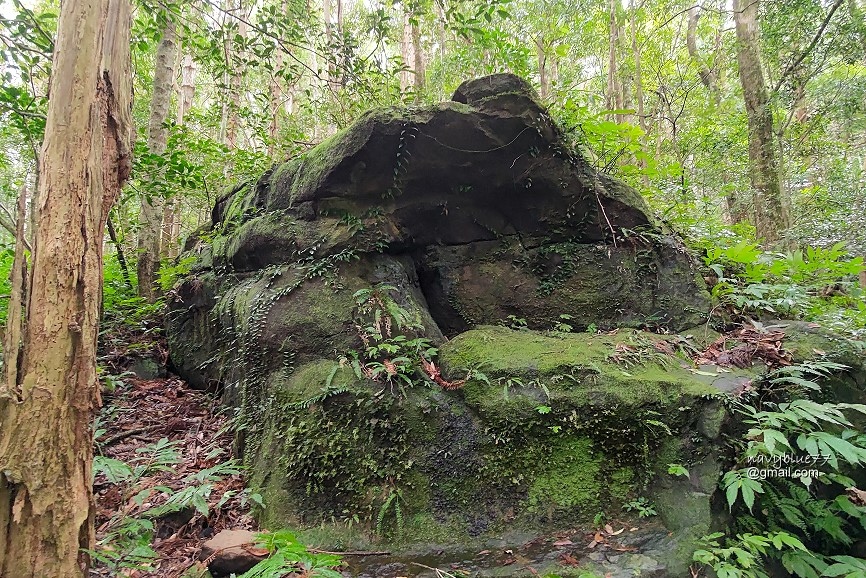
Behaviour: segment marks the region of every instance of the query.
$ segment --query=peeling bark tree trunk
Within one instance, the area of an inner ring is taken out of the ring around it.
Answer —
[[[740,77],[748,120],[749,140],[750,179],[754,196],[748,220],[756,227],[758,236],[770,243],[779,240],[781,232],[789,226],[788,216],[783,203],[778,164],[776,156],[772,111],[770,107],[769,97],[760,63],[758,40],[758,0],[734,0],[733,4],[737,39],[737,54]],[[739,216],[742,211],[735,211],[734,216]]]
[[[41,163],[37,208],[39,225],[34,242],[32,288],[29,301],[20,368],[15,382],[0,384],[0,577],[13,578],[84,576],[88,559],[82,548],[94,548],[91,416],[100,399],[95,364],[98,317],[102,286],[103,236],[108,212],[130,170],[131,92],[129,53],[130,6],[128,0],[64,0],[60,15],[51,80],[50,98]]]
[[[166,24],[157,51],[153,84],[153,93],[150,110],[148,141],[148,147],[151,154],[162,155],[166,148],[167,131],[165,127],[171,100],[175,65],[177,57],[176,26],[170,19]],[[164,216],[165,200],[156,194],[150,197],[142,196],[139,219],[141,227],[139,231],[137,269],[139,295],[152,303],[156,300],[158,293],[155,285],[161,252],[161,235]]]

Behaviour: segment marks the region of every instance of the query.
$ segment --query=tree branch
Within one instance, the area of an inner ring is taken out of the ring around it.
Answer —
[[[797,59],[784,70],[773,89],[770,95],[775,95],[780,89],[787,77],[794,72],[816,46],[836,10],[840,7],[844,0],[836,0],[823,21],[815,35],[810,43]]]

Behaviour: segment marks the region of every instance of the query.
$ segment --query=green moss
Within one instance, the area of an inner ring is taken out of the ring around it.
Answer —
[[[406,520],[402,538],[395,541],[398,546],[429,543],[444,544],[469,542],[471,539],[466,530],[465,520],[458,516],[445,516],[440,519],[436,518],[429,511],[423,512],[411,516]]]
[[[627,467],[621,467],[612,472],[607,478],[607,489],[612,499],[623,502],[630,496],[634,494],[636,483],[638,480],[633,468]]]
[[[548,448],[548,454],[539,461],[539,469],[529,475],[531,480],[526,500],[526,507],[529,512],[544,514],[549,521],[561,518],[565,515],[585,519],[591,516],[598,508],[601,499],[602,467],[601,457],[593,451],[593,445],[590,440],[581,438],[561,440]]]
[[[268,468],[253,468],[252,485],[260,489],[267,503],[276,505],[275,511],[266,513],[267,520],[298,520],[308,525],[328,520],[363,523],[369,528],[390,490],[424,482],[416,476],[404,478],[411,467],[407,459],[406,430],[399,399],[388,395],[380,396],[364,382],[358,380],[350,370],[342,369],[334,373],[334,362],[320,361],[298,368],[289,379],[271,382],[263,401],[269,405],[264,415],[267,421],[258,451],[244,456],[250,465],[267,461]],[[414,503],[424,503],[423,494],[411,497]],[[330,387],[326,387],[328,376],[332,377]]]
[[[471,368],[478,368],[492,378],[518,377],[524,382],[531,380],[543,385],[550,391],[552,399],[580,403],[619,403],[632,406],[650,403],[670,403],[685,395],[694,396],[714,394],[717,390],[701,382],[688,372],[677,367],[662,367],[652,364],[626,369],[611,362],[609,357],[623,338],[615,335],[579,334],[558,334],[550,336],[528,331],[517,331],[502,327],[486,326],[462,334],[443,345],[439,354],[443,366],[454,378]],[[501,386],[488,385],[475,380],[465,386],[467,399],[472,405],[499,404],[498,399],[503,397]],[[643,334],[646,339],[660,339],[652,334]]]

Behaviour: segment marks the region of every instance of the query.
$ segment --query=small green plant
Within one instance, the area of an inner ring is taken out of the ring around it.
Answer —
[[[192,508],[204,517],[209,514],[208,500],[216,483],[226,476],[241,474],[236,463],[232,460],[187,475],[183,480],[184,489],[178,490],[165,486],[148,486],[145,481],[155,473],[169,471],[181,461],[179,449],[180,442],[171,442],[164,438],[158,441],[136,450],[137,457],[128,464],[119,460],[100,455],[95,456],[93,464],[94,477],[103,476],[107,483],[119,486],[122,499],[121,503],[135,505],[140,509],[155,492],[169,496],[162,504],[139,511],[136,515],[129,515],[129,508],[116,512],[103,527],[102,534],[95,550],[89,553],[97,562],[117,573],[129,569],[149,570],[151,562],[157,557],[151,546],[154,528],[153,520],[171,513]],[[248,500],[261,506],[261,497],[244,491]],[[235,492],[226,492],[219,502],[220,507],[233,496]]]
[[[266,549],[270,554],[268,558],[260,562],[239,577],[242,578],[281,578],[287,576],[300,576],[328,578],[342,578],[342,574],[336,570],[343,563],[337,555],[321,553],[309,550],[304,544],[300,542],[292,532],[285,530],[281,530],[273,533],[258,534],[257,546]]]
[[[413,332],[423,329],[418,313],[413,314],[396,302],[389,294],[397,288],[382,284],[375,287],[359,290],[354,293],[357,309],[356,329],[363,346],[362,352],[350,351],[341,359],[340,364],[350,366],[357,377],[400,387],[411,386],[420,380],[422,370],[439,352],[430,339],[422,337],[410,337],[400,331]]]
[[[847,556],[852,543],[866,537],[866,510],[855,481],[848,476],[866,463],[866,436],[853,425],[846,413],[866,413],[865,405],[815,401],[809,397],[822,395],[819,380],[841,366],[820,361],[813,361],[771,372],[748,400],[732,400],[729,404],[742,418],[746,430],[736,465],[724,475],[721,482],[729,507],[734,513],[736,538],[720,542],[721,534],[708,537],[709,546],[695,553],[695,561],[711,566],[719,576],[742,577],[764,577],[766,561],[776,560],[790,573],[801,578],[817,578],[821,576],[858,576],[857,564],[866,562]]]
[[[178,281],[185,277],[190,273],[192,266],[199,257],[196,255],[190,255],[174,261],[166,259],[162,261],[158,273],[158,284],[163,293],[172,289]]]
[[[685,477],[687,478],[689,477],[689,473],[688,469],[681,464],[672,463],[668,465],[668,474],[675,476]]]
[[[376,520],[376,533],[384,537],[387,533],[386,522],[390,513],[393,518],[394,535],[399,538],[402,537],[404,529],[404,521],[402,508],[401,504],[403,500],[400,490],[395,487],[391,487],[387,490],[387,494],[379,509]]]
[[[574,318],[570,315],[566,314],[561,314],[558,321],[554,324],[553,331],[567,333],[572,332],[574,328],[568,321],[570,321]]]
[[[702,538],[700,548],[693,553],[693,560],[712,569],[719,578],[769,578],[764,568],[764,562],[771,552],[808,552],[804,545],[795,537],[785,532],[774,532],[766,535],[759,535],[747,533],[737,535],[735,539],[721,543],[720,539],[724,537],[724,533],[715,533]],[[817,578],[814,568],[811,575]],[[809,574],[797,574],[803,578]],[[830,574],[826,576],[836,576],[839,574]]]
[[[519,330],[523,330],[528,329],[527,319],[521,318],[514,315],[507,315],[507,321],[506,326],[512,329]]]
[[[639,518],[651,517],[657,515],[654,504],[648,499],[644,497],[639,497],[623,505],[623,510],[637,513]]]
[[[857,276],[864,268],[863,257],[850,258],[843,244],[839,243],[829,248],[811,247],[787,253],[762,252],[755,243],[741,241],[733,246],[708,248],[705,262],[715,278],[712,288],[712,294],[737,315],[769,314],[774,316],[805,317],[816,319],[845,316],[857,325],[843,328],[850,331],[863,331],[865,321],[856,315],[857,310],[866,310],[863,291],[859,286]]]

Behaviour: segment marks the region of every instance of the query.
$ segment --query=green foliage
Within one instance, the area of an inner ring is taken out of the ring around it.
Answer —
[[[180,259],[175,262],[164,260],[160,266],[158,273],[158,284],[162,291],[166,292],[173,288],[177,282],[189,274],[192,266],[198,258],[194,255],[190,255]]]
[[[855,540],[866,538],[866,507],[854,504],[844,489],[856,486],[850,475],[866,466],[866,436],[854,426],[848,415],[866,413],[866,405],[817,401],[808,397],[822,395],[819,380],[845,367],[821,361],[814,361],[770,372],[752,402],[736,401],[731,405],[743,418],[742,423],[746,427],[736,467],[724,474],[721,484],[729,506],[735,514],[734,528],[742,531],[735,538],[720,542],[721,533],[706,537],[705,547],[695,553],[694,561],[711,566],[719,576],[764,578],[767,560],[774,559],[799,578],[856,574],[856,565],[865,562],[852,559],[839,561]]]
[[[126,569],[148,570],[158,556],[151,546],[154,528],[153,520],[174,512],[193,509],[203,516],[209,515],[208,500],[216,483],[226,476],[237,475],[242,473],[233,460],[189,474],[183,479],[184,487],[178,490],[165,486],[150,486],[147,479],[155,473],[171,471],[181,462],[180,442],[171,442],[165,437],[156,442],[136,449],[137,458],[128,463],[101,455],[94,456],[93,469],[94,478],[102,475],[107,483],[117,486],[120,492],[122,504],[135,504],[139,509],[156,492],[169,496],[163,503],[140,511],[134,516],[128,514],[129,509],[122,509],[114,513],[105,526],[96,549],[90,553],[97,562],[116,572]],[[245,498],[261,506],[261,497],[245,491]],[[220,502],[220,506],[232,496],[234,492],[227,492]]]
[[[11,284],[10,280],[12,267],[14,258],[14,249],[9,248],[0,249],[0,295],[10,295],[11,291]],[[7,296],[0,299],[0,324],[5,327],[7,318],[8,306],[9,300]]]
[[[252,568],[240,576],[240,578],[278,578],[299,575],[326,578],[341,578],[342,574],[336,570],[342,564],[341,559],[337,556],[330,554],[312,552],[296,538],[292,532],[285,530],[280,530],[272,533],[262,533],[257,536],[257,547],[267,549],[270,554],[268,558],[257,564]]]
[[[808,552],[804,545],[795,537],[785,532],[773,532],[766,535],[759,535],[747,533],[737,535],[735,539],[729,540],[723,545],[720,540],[725,534],[716,533],[703,537],[701,546],[693,555],[693,561],[710,567],[719,578],[770,578],[763,567],[768,556],[775,553]]]
[[[864,295],[859,286],[857,276],[864,268],[863,257],[849,257],[843,244],[839,243],[828,249],[814,247],[783,253],[764,252],[751,242],[742,241],[729,246],[713,246],[706,249],[705,263],[718,279],[712,289],[712,294],[736,313],[752,315],[770,314],[819,320],[826,316],[839,316],[839,310],[852,310],[858,312],[864,311]],[[847,328],[854,331],[862,331],[866,326],[860,325]]]
[[[397,488],[389,488],[387,495],[379,509],[376,519],[376,533],[381,536],[385,536],[390,533],[397,538],[402,538],[405,526],[401,503],[403,500],[401,493]],[[386,527],[386,522],[390,514],[393,521],[393,532],[389,532]]]
[[[376,287],[358,290],[353,296],[357,304],[357,314],[356,327],[364,348],[362,352],[350,351],[339,363],[351,367],[358,378],[367,379],[400,387],[411,386],[420,381],[423,368],[430,364],[439,351],[428,338],[408,336],[397,331],[413,332],[423,329],[418,312],[411,313],[396,302],[389,294],[397,289],[389,285],[380,284]]]
[[[624,511],[637,513],[639,518],[643,518],[655,516],[657,515],[654,504],[648,499],[644,497],[639,497],[628,502],[623,505],[623,509]]]

